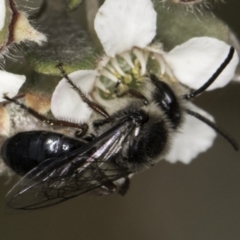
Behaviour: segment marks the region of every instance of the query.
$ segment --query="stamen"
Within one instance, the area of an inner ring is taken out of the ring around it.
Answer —
[[[107,90],[105,86],[101,81],[97,80],[96,83],[96,87],[97,87],[103,91],[105,92]]]
[[[103,72],[102,70],[101,75],[105,76],[106,77],[114,82],[118,82],[118,79],[111,73],[105,69],[103,69]]]
[[[134,68],[134,65],[132,61],[131,56],[129,52],[127,52],[120,55],[127,63],[128,63],[131,68]]]
[[[141,65],[141,75],[144,75],[146,72],[146,62],[144,56],[143,51],[137,50],[139,49],[134,49],[133,52],[135,54]]]
[[[116,69],[115,71],[114,67],[109,64],[106,66],[106,69],[114,75],[116,74]]]
[[[147,64],[149,57],[150,53],[148,51],[144,51],[143,55],[144,53],[144,57],[146,64]]]
[[[166,71],[165,65],[163,59],[159,56],[161,55],[155,54],[153,55],[156,60],[157,60],[160,66],[161,74],[162,75],[164,75]]]
[[[161,72],[164,72],[161,74],[167,74],[174,82],[174,79],[176,79],[171,69],[167,63],[165,62],[163,56],[164,58],[164,55],[160,55],[156,54],[153,56],[155,56],[159,63],[161,70]]]
[[[117,72],[122,76],[125,76],[125,74],[120,67],[118,62],[117,59],[118,58],[112,58],[111,62],[113,67],[114,67]]]
[[[130,84],[132,81],[132,76],[130,74],[126,74],[123,80],[125,82],[123,83]]]

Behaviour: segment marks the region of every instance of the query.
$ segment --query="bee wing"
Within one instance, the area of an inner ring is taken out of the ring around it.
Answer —
[[[47,159],[33,169],[20,180],[9,192],[6,199],[8,206],[14,209],[21,210],[30,210],[42,208],[56,204],[77,196],[91,191],[98,188],[106,188],[114,193],[114,186],[113,182],[123,177],[127,177],[131,173],[127,168],[117,165],[115,159],[120,153],[123,142],[135,127],[132,121],[126,120],[110,129],[90,143],[72,152],[67,156],[60,159],[56,158]]]

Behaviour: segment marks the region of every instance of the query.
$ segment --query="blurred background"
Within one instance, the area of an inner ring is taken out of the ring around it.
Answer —
[[[7,178],[0,178],[1,189],[0,194],[0,239],[7,240],[29,239],[42,240],[72,240],[76,239],[105,240],[127,240],[134,239],[143,240],[148,239],[155,240],[159,239],[166,240],[211,240],[215,239],[222,240],[228,239],[235,240],[240,239],[240,153],[234,152],[230,145],[222,138],[218,137],[213,147],[207,152],[202,154],[189,165],[184,165],[180,163],[173,165],[163,161],[153,168],[134,177],[129,192],[123,197],[116,195],[101,197],[82,196],[48,209],[22,214],[9,214],[5,212],[5,196],[14,181],[6,184]],[[240,84],[234,83],[223,89],[204,94],[195,101],[196,104],[214,116],[218,124],[222,126],[240,142]],[[215,6],[213,12],[231,26],[233,31],[240,37],[240,27],[239,20],[240,2],[236,0],[226,0],[226,3]]]

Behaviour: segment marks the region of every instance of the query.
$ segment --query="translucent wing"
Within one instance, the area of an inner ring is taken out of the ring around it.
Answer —
[[[126,177],[131,173],[128,169],[118,165],[115,160],[121,153],[122,144],[129,135],[134,130],[134,123],[127,119],[126,119],[119,124],[113,127],[90,143],[85,145],[85,146],[72,152],[66,157],[59,159],[54,158],[45,160],[22,178],[7,195],[7,205],[12,208],[20,210],[29,210],[41,208],[56,204],[98,188],[107,188],[111,193],[115,191],[113,182],[121,178]]]

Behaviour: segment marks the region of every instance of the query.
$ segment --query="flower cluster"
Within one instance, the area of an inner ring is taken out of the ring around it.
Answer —
[[[114,95],[114,87],[119,80],[121,81],[123,90],[130,86],[134,88],[138,87],[139,82],[144,81],[145,76],[153,73],[160,78],[166,80],[180,83],[192,89],[197,89],[203,85],[212,75],[225,59],[228,54],[230,46],[224,42],[210,37],[195,37],[176,47],[169,52],[165,52],[161,44],[153,43],[154,37],[156,33],[156,25],[157,15],[153,7],[151,0],[123,0],[119,1],[107,0],[99,9],[95,18],[95,29],[105,51],[105,56],[101,58],[100,62],[95,70],[81,70],[71,73],[69,76],[74,83],[85,93],[94,97],[96,100],[104,105],[103,99],[111,99]],[[171,162],[182,161],[180,162],[188,163],[200,153],[206,151],[212,144],[216,134],[212,129],[192,117],[186,116],[184,124],[180,132],[176,133],[173,143],[173,147],[165,159]],[[55,117],[62,119],[71,119],[76,122],[86,122],[92,114],[92,110],[80,99],[78,95],[69,85],[65,79],[61,79],[53,94],[52,99],[51,109]],[[230,82],[234,75],[235,70],[238,63],[238,54],[235,52],[232,60],[217,79],[207,90],[211,90],[223,87]],[[212,120],[214,120],[209,114],[193,105],[189,104],[191,108]]]
[[[225,59],[228,54],[230,46],[221,40],[205,36],[192,38],[180,45],[176,46],[170,51],[166,52],[162,44],[154,41],[157,29],[157,14],[151,0],[105,0],[104,4],[99,9],[95,18],[94,27],[105,53],[100,59],[96,68],[87,70],[78,70],[68,75],[72,81],[87,95],[92,97],[96,101],[104,106],[106,101],[115,97],[114,86],[121,81],[120,88],[124,90],[131,88],[138,89],[146,77],[153,74],[166,81],[175,82],[191,89],[198,89],[208,80]],[[200,153],[205,151],[211,146],[216,135],[214,131],[206,125],[193,118],[186,116],[181,130],[175,134],[171,150],[165,159],[173,163],[179,161],[187,164]],[[59,119],[70,119],[75,122],[87,122],[92,114],[92,110],[87,105],[70,86],[64,77],[59,83],[52,95],[51,110],[54,116]],[[21,76],[0,70],[0,101],[3,101],[2,94],[7,93],[11,97],[17,94],[25,80],[25,76]],[[212,90],[226,86],[233,78],[238,62],[238,56],[236,51],[231,61],[212,85],[206,90]],[[24,26],[24,32],[28,32],[26,39],[16,31],[15,43],[26,40],[30,40],[40,43],[46,38],[31,27],[23,13],[17,12],[23,18],[17,26]],[[10,7],[0,0],[0,35],[6,27],[7,9]],[[213,121],[213,118],[207,113],[189,102],[189,107]],[[11,11],[17,11],[16,7]],[[23,27],[16,27],[17,30]]]

